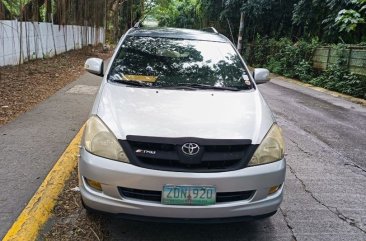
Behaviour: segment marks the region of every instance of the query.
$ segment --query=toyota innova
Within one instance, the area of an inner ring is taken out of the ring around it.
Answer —
[[[127,218],[161,221],[215,221],[219,222],[268,217],[274,214],[282,201],[286,165],[284,157],[284,143],[281,131],[256,85],[269,81],[269,72],[265,69],[255,69],[252,73],[232,43],[224,36],[216,32],[168,28],[131,28],[121,39],[105,72],[102,59],[92,58],[87,60],[85,67],[89,72],[104,77],[85,128],[80,150],[79,169],[79,182],[83,204],[87,209],[120,215]]]

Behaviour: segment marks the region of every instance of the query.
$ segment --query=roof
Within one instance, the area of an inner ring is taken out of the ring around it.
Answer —
[[[221,34],[208,32],[204,31],[188,29],[176,28],[133,28],[128,34],[129,36],[154,37],[166,38],[183,39],[198,40],[218,42],[230,42],[225,36]]]

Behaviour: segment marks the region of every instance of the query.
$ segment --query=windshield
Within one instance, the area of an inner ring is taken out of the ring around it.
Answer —
[[[194,88],[203,86],[206,88],[214,87],[217,89],[222,88],[239,90],[252,88],[251,82],[241,60],[235,50],[230,44],[217,42],[163,38],[143,37],[136,37],[130,36],[125,39],[112,65],[108,78],[110,81],[121,82],[128,84],[128,82],[135,82],[133,86],[137,86],[136,82],[142,87],[168,87],[172,88],[185,86]]]

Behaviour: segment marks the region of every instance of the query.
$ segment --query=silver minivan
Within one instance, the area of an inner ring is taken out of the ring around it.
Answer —
[[[233,44],[224,36],[216,32],[168,28],[132,28],[122,37],[104,74],[103,61],[95,58],[88,59],[84,67],[93,74],[104,76],[89,118],[86,125],[80,150],[79,169],[79,182],[83,204],[87,209],[116,214],[126,218],[161,221],[186,221],[223,222],[268,217],[276,212],[282,200],[286,166],[284,155],[284,144],[282,132],[256,85],[269,81],[269,72],[265,69],[256,69],[251,73]]]

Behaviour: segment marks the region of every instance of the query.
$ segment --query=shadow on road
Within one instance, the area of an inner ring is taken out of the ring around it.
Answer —
[[[279,227],[278,222],[284,223],[279,213],[270,218],[256,221],[236,223],[216,224],[167,224],[130,221],[114,218],[109,219],[106,225],[106,231],[108,232],[109,240],[117,241],[118,240],[155,240],[159,241],[168,240],[198,240],[202,241],[211,240],[291,240],[291,235],[285,225]]]

